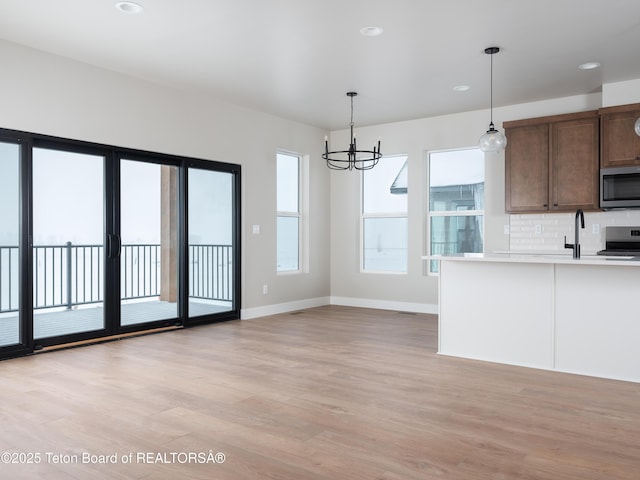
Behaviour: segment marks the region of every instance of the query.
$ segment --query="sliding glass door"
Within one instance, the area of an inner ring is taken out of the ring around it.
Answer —
[[[19,251],[20,223],[19,219],[20,211],[20,145],[11,143],[0,143],[0,347],[21,344],[21,324],[19,315],[20,293],[20,258]]]
[[[0,358],[26,354],[42,348],[109,337],[159,328],[185,326],[240,318],[240,304],[240,167],[236,165],[113,147],[0,129]]]
[[[33,241],[32,251],[33,307],[33,336],[36,341],[43,339],[101,330],[105,330],[104,305],[105,272],[104,257],[105,218],[104,191],[105,160],[104,156],[45,148],[34,148],[32,163],[32,189]]]
[[[188,169],[188,314],[190,318],[228,312],[235,309],[237,304],[236,279],[238,275],[237,243],[237,213],[238,176],[236,172],[215,170],[205,164],[199,164],[199,168],[193,167]]]
[[[179,170],[177,166],[122,159],[120,163],[120,212],[121,234],[120,263],[120,285],[121,299],[120,311],[121,327],[136,325],[178,318],[178,290]]]

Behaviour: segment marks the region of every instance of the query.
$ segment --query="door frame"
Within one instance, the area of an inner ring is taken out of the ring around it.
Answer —
[[[0,359],[26,355],[42,348],[68,344],[74,342],[89,342],[138,331],[142,332],[163,327],[186,327],[236,319],[240,318],[241,294],[241,165],[193,158],[63,138],[40,134],[0,128],[0,142],[20,144],[20,213],[19,252],[20,286],[19,301],[20,343],[0,348]],[[104,223],[103,233],[104,325],[104,329],[33,340],[33,186],[32,182],[33,148],[47,148],[68,152],[104,156],[104,201],[103,205]],[[120,326],[120,258],[107,258],[107,235],[115,235],[120,239],[120,163],[122,159],[178,166],[178,318],[125,326]],[[233,175],[233,230],[232,234],[233,250],[233,306],[229,311],[192,318],[188,318],[188,227],[187,223],[188,201],[187,170],[193,168],[225,172]]]
[[[110,151],[98,145],[85,142],[73,141],[38,135],[34,135],[30,141],[29,164],[29,213],[28,226],[30,243],[27,254],[29,258],[30,270],[22,273],[29,276],[21,277],[27,280],[30,288],[29,300],[31,339],[33,350],[39,350],[48,347],[75,342],[81,342],[112,335],[114,331],[112,323],[113,315],[111,307],[107,301],[107,293],[111,280],[106,259],[106,234],[112,227],[112,216],[108,214],[112,195],[107,186],[107,181],[109,165],[112,160]],[[33,222],[33,152],[35,148],[80,154],[98,156],[103,158],[103,197],[102,210],[103,220],[102,245],[104,270],[103,275],[103,328],[95,330],[42,338],[37,339],[33,338],[33,323],[35,315],[33,313],[33,240],[34,227]]]
[[[181,280],[179,284],[184,290],[179,293],[183,299],[183,311],[180,312],[186,326],[190,326],[236,319],[240,319],[241,291],[241,166],[239,165],[190,158],[186,160],[182,174],[182,181],[184,186],[181,207],[185,207],[181,214],[183,224],[181,248],[184,260]],[[232,309],[224,312],[196,317],[191,317],[187,315],[188,300],[189,270],[187,266],[189,261],[188,242],[188,199],[189,195],[188,174],[188,169],[195,169],[227,173],[232,175],[232,199],[233,203],[232,222],[233,292]]]
[[[114,324],[115,333],[129,333],[173,326],[178,327],[184,325],[184,317],[181,311],[184,300],[180,294],[180,286],[184,261],[183,257],[183,250],[180,243],[182,235],[184,216],[181,210],[181,199],[183,195],[184,187],[181,181],[184,159],[180,157],[130,150],[118,149],[114,151],[112,188],[114,196],[113,201],[113,233],[116,237],[118,242],[121,242],[122,234],[120,221],[121,217],[121,164],[122,160],[132,161],[163,166],[172,166],[178,168],[178,224],[177,229],[178,245],[177,270],[178,296],[177,300],[178,306],[176,317],[158,320],[151,322],[127,325],[123,326],[121,322],[121,257],[108,258],[107,261],[112,263],[112,273],[111,306],[113,310],[113,317],[118,320]]]

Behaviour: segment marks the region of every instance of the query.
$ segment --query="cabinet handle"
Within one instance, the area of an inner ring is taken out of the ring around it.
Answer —
[[[543,204],[543,207],[548,207],[548,204],[544,203],[546,204]]]

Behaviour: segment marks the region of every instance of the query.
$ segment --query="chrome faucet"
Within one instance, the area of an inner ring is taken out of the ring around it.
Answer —
[[[571,248],[573,251],[573,259],[580,259],[579,229],[578,221],[580,220],[580,226],[583,230],[585,227],[584,214],[582,210],[578,209],[575,215],[575,224],[574,229],[575,235],[574,244],[568,244],[566,240],[566,234],[564,240],[564,248]]]

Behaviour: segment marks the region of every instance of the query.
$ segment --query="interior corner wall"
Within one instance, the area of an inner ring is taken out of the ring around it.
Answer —
[[[438,297],[438,278],[426,274],[426,262],[420,258],[427,253],[428,232],[426,223],[427,181],[426,159],[429,151],[474,147],[488,126],[489,110],[483,110],[443,116],[358,128],[358,144],[371,146],[381,137],[383,154],[387,155],[408,154],[408,217],[409,221],[408,270],[406,274],[375,274],[362,272],[360,266],[360,172],[331,171],[331,298],[334,303],[376,306],[380,308],[399,309],[437,313]],[[509,236],[504,229],[510,225],[510,216],[505,213],[504,164],[504,153],[485,155],[485,252],[509,250]],[[497,127],[502,130],[502,122],[512,120],[596,109],[601,106],[601,94],[590,94],[496,108],[492,114]],[[331,145],[348,145],[349,130],[331,131]]]
[[[0,79],[0,127],[116,146],[238,164],[242,165],[242,312],[277,304],[288,304],[310,299],[327,299],[330,291],[329,254],[329,174],[320,157],[322,141],[326,131],[210,98],[194,95],[0,40],[0,56],[3,72]],[[282,276],[276,275],[276,181],[275,155],[278,148],[310,156],[309,274]],[[252,225],[260,225],[260,235],[252,235]],[[262,287],[269,284],[269,294],[264,296]]]
[[[358,144],[363,145],[372,145],[381,137],[383,155],[407,154],[408,158],[408,265],[406,274],[365,273],[361,271],[360,260],[361,229],[360,224],[360,171],[331,171],[331,217],[332,221],[331,244],[331,297],[335,303],[358,305],[365,303],[382,308],[436,313],[438,301],[438,278],[426,274],[427,263],[420,258],[427,253],[426,197],[427,156],[429,151],[471,147],[476,144],[481,133],[485,130],[488,117],[483,111],[437,117],[358,128]],[[499,178],[503,169],[502,155],[494,155],[487,161],[486,198],[485,206],[487,213],[495,211],[497,217],[504,207],[503,202],[495,200],[503,195],[504,189],[503,182],[494,183],[494,178]],[[331,132],[331,144],[336,145],[348,144],[349,130]],[[486,243],[499,244],[502,239],[490,237]]]
[[[602,90],[602,106],[606,107],[629,104],[636,103],[640,103],[640,79],[604,84]]]

